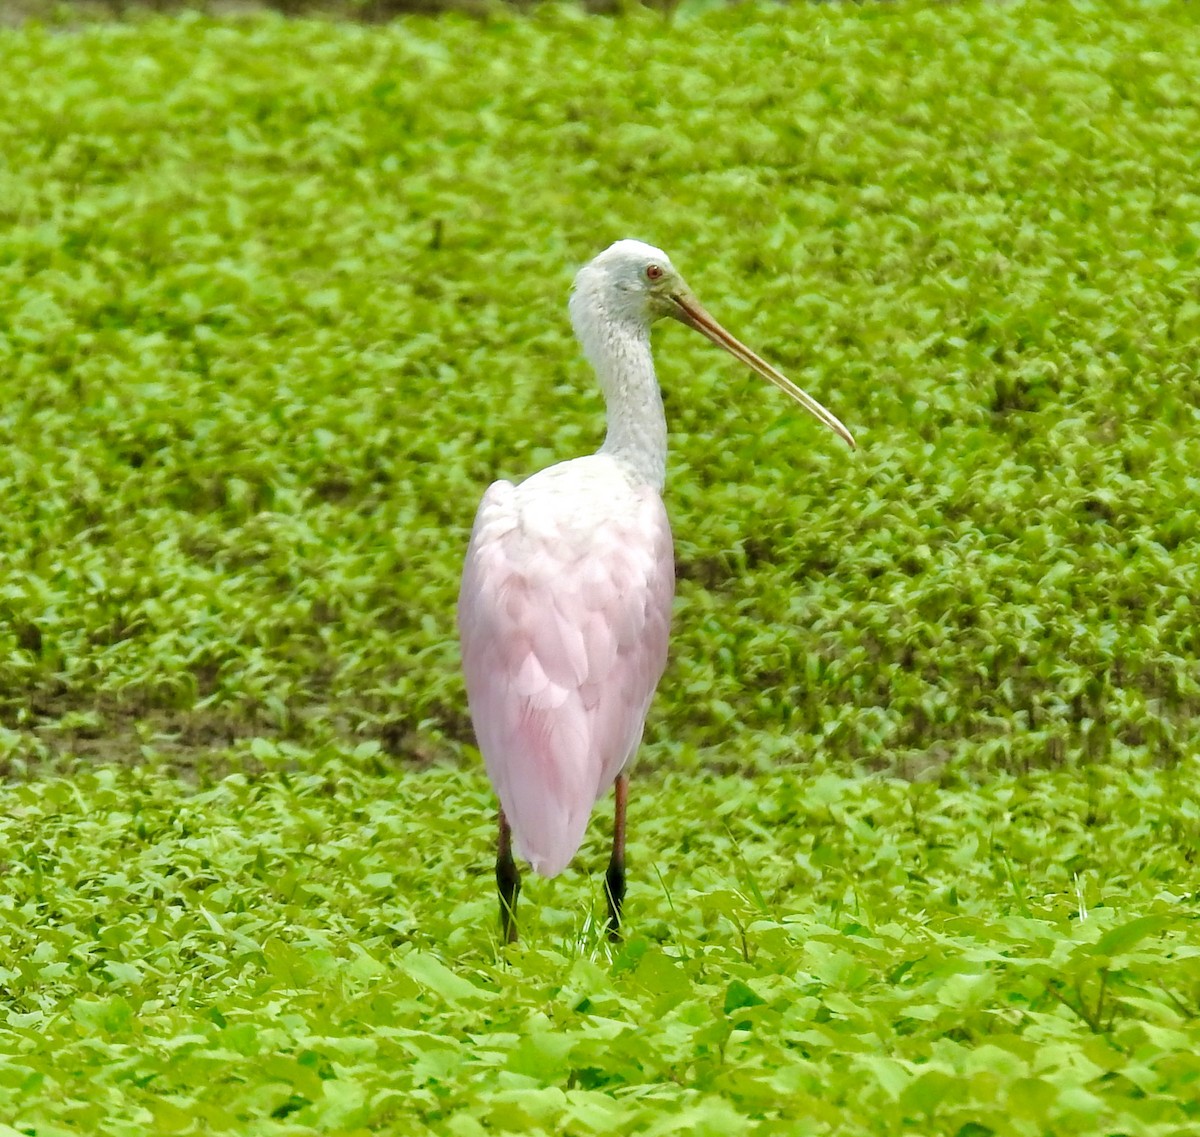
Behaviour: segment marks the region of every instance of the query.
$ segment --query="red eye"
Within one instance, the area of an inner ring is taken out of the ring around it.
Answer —
[[[645,272],[646,278],[650,281],[656,281],[662,278],[663,274],[663,269],[657,264],[652,263],[646,266]]]

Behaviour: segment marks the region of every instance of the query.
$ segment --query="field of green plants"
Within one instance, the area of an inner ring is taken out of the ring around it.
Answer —
[[[1200,642],[1200,24],[1188,3],[900,3],[705,6],[605,20],[555,6],[520,16],[407,18],[385,26],[190,15],[0,30],[0,788],[0,1135],[282,1134],[910,1134],[1182,1137],[1200,1132]],[[631,794],[629,938],[615,948],[602,937],[606,806],[574,867],[553,882],[526,881],[521,945],[498,945],[492,875],[494,803],[473,748],[452,615],[467,531],[485,486],[599,445],[604,409],[566,322],[566,292],[577,265],[623,235],[661,244],[714,315],[837,413],[860,439],[854,454],[774,391],[682,327],[655,333],[673,447],[666,486],[680,574],[672,650]]]

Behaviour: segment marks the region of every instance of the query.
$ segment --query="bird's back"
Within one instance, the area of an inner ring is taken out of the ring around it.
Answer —
[[[487,491],[478,510],[463,573],[458,615],[470,709],[486,767],[514,834],[517,850],[541,875],[554,876],[567,865],[580,844],[592,808],[636,751],[652,695],[665,665],[674,582],[671,534],[661,498],[653,487],[638,484],[621,464],[603,453],[550,467],[517,486],[497,481]]]

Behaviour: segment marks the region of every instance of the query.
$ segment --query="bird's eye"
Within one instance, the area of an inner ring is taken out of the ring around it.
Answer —
[[[661,279],[663,275],[663,269],[658,264],[653,263],[646,265],[645,274],[648,281],[655,282]]]

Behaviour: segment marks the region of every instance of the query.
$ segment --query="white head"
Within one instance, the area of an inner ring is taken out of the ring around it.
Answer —
[[[586,323],[601,318],[611,322],[631,322],[645,327],[661,317],[676,314],[672,293],[687,292],[686,285],[663,250],[637,240],[623,239],[614,243],[581,268],[575,278],[570,304],[572,323],[579,332],[581,320]]]
[[[649,325],[661,317],[668,316],[696,330],[781,389],[854,448],[854,439],[846,427],[830,412],[728,332],[702,307],[663,250],[637,240],[626,239],[617,241],[586,264],[577,272],[569,305],[572,324],[579,339],[591,355],[591,345],[623,334],[648,338]]]

